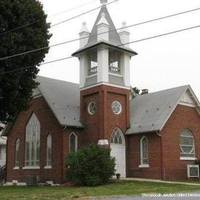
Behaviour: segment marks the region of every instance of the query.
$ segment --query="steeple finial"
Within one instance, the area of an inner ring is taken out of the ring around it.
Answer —
[[[106,0],[100,0],[100,2],[102,5],[102,6],[106,5],[108,1]]]
[[[83,22],[82,25],[80,32],[80,33],[85,32],[89,32],[88,28],[87,27],[87,23],[85,22]]]

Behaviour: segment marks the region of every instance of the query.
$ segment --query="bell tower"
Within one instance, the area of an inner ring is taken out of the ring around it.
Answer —
[[[89,32],[85,21],[83,24],[79,34],[80,38],[80,49],[71,55],[78,57],[80,62],[80,97],[81,102],[80,109],[82,123],[85,124],[85,138],[86,142],[92,142],[104,144],[109,144],[110,138],[112,133],[112,129],[116,127],[120,128],[124,133],[129,126],[129,105],[130,83],[130,58],[133,56],[138,54],[129,48],[129,33],[127,29],[125,29],[126,24],[123,23],[124,28],[120,29],[121,31],[117,32],[106,6],[108,0],[100,0],[102,6],[91,32]]]

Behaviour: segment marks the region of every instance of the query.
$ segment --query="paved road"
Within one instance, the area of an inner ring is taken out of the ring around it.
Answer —
[[[169,195],[167,196],[162,196],[158,197],[160,196],[154,197],[145,197],[137,196],[139,197],[133,196],[121,196],[105,197],[99,197],[99,198],[97,197],[85,198],[81,200],[200,200],[200,193],[190,193],[192,194],[185,195],[181,194],[171,197]],[[182,197],[179,195],[183,195]]]

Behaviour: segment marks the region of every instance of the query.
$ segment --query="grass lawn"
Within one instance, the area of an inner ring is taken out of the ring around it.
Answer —
[[[95,187],[61,187],[63,186],[57,187],[9,187],[11,186],[4,187],[0,187],[0,200],[12,200],[10,199],[18,200],[65,200],[73,198],[93,196],[121,195],[138,195],[144,193],[172,193],[185,192],[200,191],[200,186],[196,186],[180,185],[160,183],[143,182],[131,181],[132,182],[124,181],[114,183],[103,186]]]

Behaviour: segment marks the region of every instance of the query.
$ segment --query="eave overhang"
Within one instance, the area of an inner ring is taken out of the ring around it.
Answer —
[[[138,55],[136,52],[129,48],[123,47],[123,45],[117,46],[111,43],[105,41],[101,41],[94,44],[86,46],[88,45],[85,46],[85,47],[78,50],[72,54],[72,56],[77,57],[81,56],[79,55],[81,54],[85,51],[92,50],[90,49],[96,48],[100,46],[107,46],[114,49],[122,51],[129,54],[131,55],[129,56],[133,56]]]

